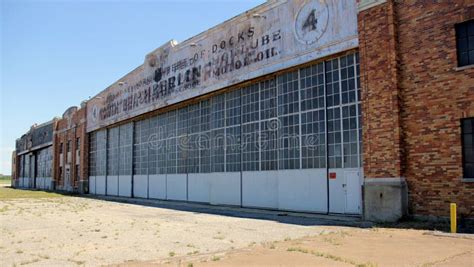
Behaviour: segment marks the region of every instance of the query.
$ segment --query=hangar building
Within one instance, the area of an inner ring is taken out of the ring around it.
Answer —
[[[18,140],[14,163],[15,187],[38,187],[34,181],[49,181],[47,188],[93,194],[191,202],[305,212],[362,216],[368,220],[393,221],[407,214],[418,216],[448,216],[450,202],[457,203],[462,217],[474,218],[474,106],[474,5],[466,1],[456,1],[452,4],[385,0],[340,1],[293,0],[271,0],[180,43],[172,40],[146,55],[144,63],[77,108],[72,108],[51,122],[49,157],[50,174],[23,171],[42,164],[42,151],[18,149],[24,138]]]

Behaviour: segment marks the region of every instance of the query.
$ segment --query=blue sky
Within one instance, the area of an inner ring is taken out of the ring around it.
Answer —
[[[76,105],[99,92],[142,63],[145,55],[171,39],[182,41],[266,1],[263,0],[226,0],[204,1],[195,0],[151,1],[85,0],[81,1],[65,0],[34,1],[18,0],[1,0],[0,75],[0,173],[7,174],[11,172],[11,153],[14,149],[15,139],[27,131],[32,124],[44,122],[61,115],[68,107]]]

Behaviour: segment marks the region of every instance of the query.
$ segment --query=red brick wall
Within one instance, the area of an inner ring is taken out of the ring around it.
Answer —
[[[398,77],[396,61],[396,37],[395,26],[393,22],[393,9],[391,5],[383,4],[359,13],[358,20],[359,29],[361,90],[362,104],[364,173],[366,177],[373,178],[401,177],[402,159],[400,134],[399,99]]]
[[[449,202],[457,202],[459,214],[470,214],[474,218],[474,183],[462,182],[462,155],[460,118],[474,117],[474,68],[457,69],[455,33],[454,24],[461,22],[474,17],[474,1],[454,1],[437,4],[432,1],[390,1],[359,13],[360,50],[364,121],[364,171],[367,177],[405,177],[408,183],[409,197],[409,213],[417,215],[449,216]]]
[[[405,175],[408,179],[410,207],[413,213],[418,214],[449,215],[449,202],[456,202],[460,213],[472,212],[474,205],[474,183],[462,182],[462,153],[460,119],[474,116],[474,68],[460,70],[456,70],[457,65],[455,31],[454,24],[474,17],[474,1],[451,1],[451,3],[435,4],[431,1],[419,1],[415,3],[407,0],[395,5],[399,16],[399,46],[402,101],[402,124],[405,137],[406,165]]]
[[[81,108],[71,114],[69,118],[63,118],[58,121],[54,138],[54,178],[58,187],[62,188],[65,184],[65,167],[67,163],[67,142],[71,140],[71,146],[70,150],[71,152],[70,171],[71,181],[70,185],[76,190],[78,189],[80,180],[88,180],[88,140],[86,132],[86,108]],[[80,164],[79,177],[76,170],[76,138],[80,138]],[[60,175],[60,160],[61,154],[63,159],[63,168],[62,175]],[[63,143],[63,153],[60,152],[61,143]]]

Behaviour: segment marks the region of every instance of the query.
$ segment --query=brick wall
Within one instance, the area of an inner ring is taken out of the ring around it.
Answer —
[[[375,178],[401,177],[402,157],[400,134],[401,134],[399,110],[399,98],[398,77],[396,59],[396,31],[393,18],[393,5],[383,4],[359,13],[358,20],[359,29],[361,90],[363,122],[363,146],[364,172],[366,177]]]
[[[409,213],[417,215],[449,216],[449,202],[456,202],[460,214],[474,216],[474,183],[462,181],[462,153],[460,119],[474,116],[474,68],[457,69],[455,33],[454,24],[474,17],[474,1],[455,1],[440,3],[429,1],[388,1],[388,2],[360,12],[358,18],[360,37],[360,47],[364,121],[364,170],[366,177],[374,178],[383,177],[405,177],[408,183]]]
[[[88,140],[86,132],[86,108],[82,108],[75,111],[71,111],[61,119],[58,121],[55,133],[53,146],[54,152],[54,179],[56,182],[56,187],[59,189],[68,190],[68,186],[74,191],[79,191],[81,181],[88,181]],[[65,178],[66,172],[66,164],[70,165],[70,181],[67,185]],[[77,138],[80,138],[79,155],[79,160],[77,160],[76,155],[77,146],[76,144]],[[71,154],[70,161],[68,161],[67,154],[67,143],[71,141],[70,150]],[[79,162],[79,171],[76,170],[76,163]],[[61,142],[62,144],[62,153],[61,154]],[[60,169],[62,166],[62,176]],[[61,161],[63,162],[61,167]]]

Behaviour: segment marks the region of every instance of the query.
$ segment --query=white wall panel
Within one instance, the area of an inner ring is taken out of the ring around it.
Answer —
[[[118,195],[121,196],[131,197],[132,187],[131,185],[132,181],[132,176],[130,175],[119,175],[118,179],[119,181],[119,188]]]
[[[46,190],[52,190],[51,181],[52,183],[52,178],[50,177],[46,177],[44,181],[44,185]]]
[[[134,197],[141,198],[148,198],[148,175],[134,175],[133,178],[133,185]]]
[[[149,175],[149,179],[148,177],[149,183],[149,189],[148,187],[149,193],[149,198],[158,199],[166,199],[166,175]]]
[[[106,178],[107,183],[107,187],[106,194],[110,196],[118,196],[118,176],[107,176],[107,180]]]
[[[186,200],[187,192],[186,184],[187,174],[167,174],[167,199],[172,200]]]
[[[270,208],[274,209],[278,208],[278,171],[266,171],[262,172],[258,171],[254,171],[250,172],[242,172],[242,205],[246,207],[255,207]]]
[[[188,194],[188,200],[190,201],[197,202],[210,203],[210,180],[209,173],[193,173],[188,175],[188,187],[189,185]]]
[[[278,174],[278,208],[284,210],[292,210],[327,213],[327,190],[326,169],[302,169],[300,170],[280,170]]]
[[[101,195],[105,195],[106,191],[106,177],[104,176],[96,176],[96,194]]]
[[[35,178],[36,182],[34,185],[35,188],[39,189],[43,189],[43,178],[41,177],[37,177]]]
[[[96,194],[96,177],[94,176],[89,176],[89,193],[92,194]]]
[[[37,183],[37,188],[44,189],[46,189],[46,178],[44,177],[37,177],[36,180],[37,178],[36,185]]]
[[[241,201],[240,192],[240,184],[241,172],[230,172],[226,173],[209,173],[210,181],[210,203],[213,204],[236,205],[240,205],[240,199]]]

